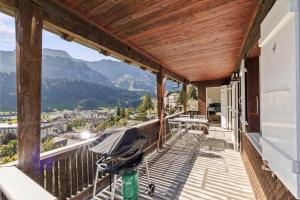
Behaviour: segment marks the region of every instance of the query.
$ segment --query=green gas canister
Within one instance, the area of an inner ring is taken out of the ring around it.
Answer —
[[[137,169],[127,169],[123,171],[122,177],[123,199],[126,200],[138,200],[139,187],[138,182],[138,173]]]

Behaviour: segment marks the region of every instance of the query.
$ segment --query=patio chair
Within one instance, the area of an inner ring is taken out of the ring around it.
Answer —
[[[186,114],[183,114],[179,115],[179,117],[189,117],[191,116]]]
[[[179,130],[179,126],[178,122],[175,121],[171,119],[169,119],[168,122],[170,133],[173,135],[175,135],[178,130]]]
[[[180,125],[180,132],[182,136],[183,138],[187,132],[192,128],[192,124],[188,122],[181,122]]]
[[[194,118],[197,119],[206,119],[206,116],[204,115],[194,115]]]
[[[201,142],[202,141],[205,139],[205,135],[206,135],[203,129],[206,125],[202,123],[196,122],[192,124],[191,123],[191,127],[188,131],[188,134],[190,134],[194,135],[199,142],[199,140],[197,139],[199,136],[199,138]]]

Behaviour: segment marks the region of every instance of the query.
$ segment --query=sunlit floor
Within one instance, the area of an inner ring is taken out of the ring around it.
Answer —
[[[149,196],[147,192],[147,182],[144,165],[142,164],[139,171],[140,175],[140,199],[146,200],[151,199],[165,200],[186,199],[190,200],[227,199],[255,199],[251,186],[239,153],[231,149],[232,145],[230,144],[231,136],[231,132],[222,129],[218,127],[211,126],[208,135],[204,141],[199,142],[198,137],[191,134],[186,134],[183,138],[179,135],[175,136],[165,144],[163,149],[159,152],[155,152],[149,156],[150,180],[156,185],[154,196]],[[108,187],[96,196],[101,199],[110,199],[110,193]],[[116,195],[116,199],[122,199],[121,194],[121,181],[119,180],[117,186]]]

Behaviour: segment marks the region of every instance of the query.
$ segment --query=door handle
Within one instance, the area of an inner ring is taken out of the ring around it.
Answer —
[[[256,113],[258,116],[259,112],[259,104],[258,106],[259,102],[258,96],[256,96]]]

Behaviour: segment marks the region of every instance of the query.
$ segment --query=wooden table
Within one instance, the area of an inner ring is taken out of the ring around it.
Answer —
[[[208,123],[208,120],[206,119],[197,118],[181,117],[177,117],[179,118],[174,118],[171,120],[175,121],[187,123],[204,123],[204,124]]]
[[[174,118],[171,120],[178,122],[180,122],[188,124],[193,124],[198,123],[203,124],[203,127],[201,129],[207,136],[208,132],[208,121],[207,119],[199,118],[182,117],[177,117],[179,118]]]

